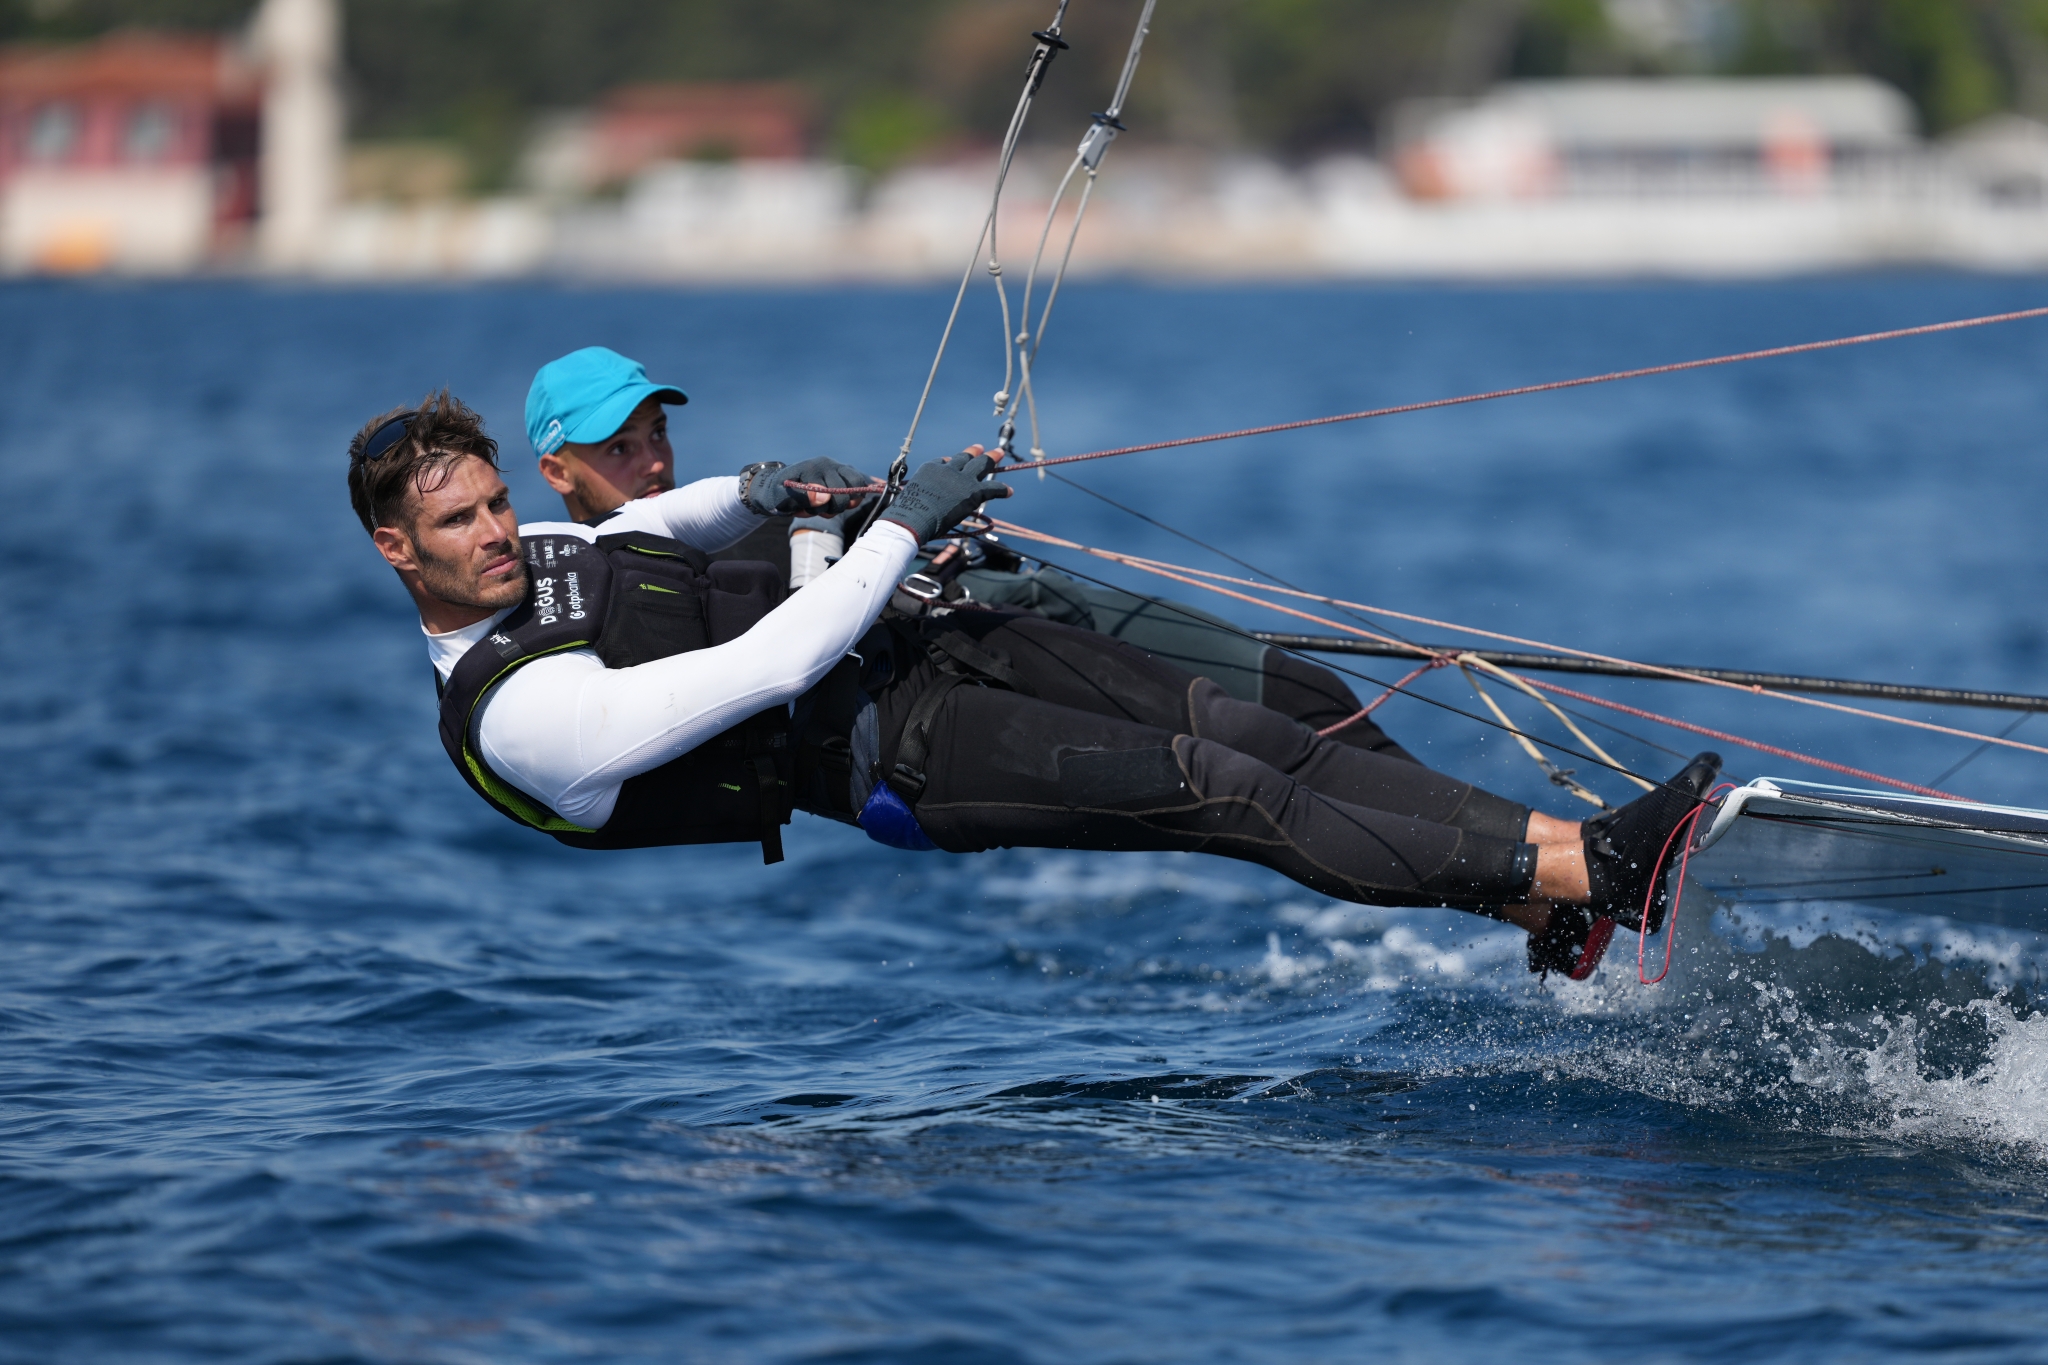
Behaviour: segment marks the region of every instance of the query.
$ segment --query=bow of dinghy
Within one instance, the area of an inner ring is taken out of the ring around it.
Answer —
[[[2048,811],[1904,795],[1776,778],[1760,778],[1726,795],[1703,826],[1689,866],[1693,880],[1734,906],[1841,906],[1924,915],[2033,932],[2048,932]]]

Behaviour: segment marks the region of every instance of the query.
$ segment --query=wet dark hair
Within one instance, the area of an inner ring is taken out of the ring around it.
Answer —
[[[497,442],[486,434],[481,416],[443,388],[412,408],[397,408],[373,418],[350,441],[348,481],[351,503],[367,533],[379,526],[400,526],[410,531],[417,494],[431,493],[443,485],[463,458],[474,456],[499,469]]]

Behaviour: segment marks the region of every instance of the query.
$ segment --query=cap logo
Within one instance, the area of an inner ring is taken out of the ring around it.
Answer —
[[[538,446],[538,453],[543,456],[555,453],[565,442],[564,429],[559,418],[550,421],[542,433]]]

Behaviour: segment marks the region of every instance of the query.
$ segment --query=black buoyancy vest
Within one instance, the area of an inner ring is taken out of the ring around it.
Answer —
[[[568,535],[535,535],[522,542],[530,581],[525,602],[459,659],[441,693],[440,732],[444,748],[470,787],[507,817],[580,848],[609,849],[717,842],[761,842],[765,862],[781,861],[780,826],[790,819],[788,715],[779,706],[750,717],[674,760],[625,781],[611,817],[595,831],[572,823],[494,774],[476,750],[474,739],[477,707],[493,686],[533,659],[571,649],[592,648],[607,668],[624,668],[736,639],[781,602],[784,580],[772,565],[738,561],[711,563],[701,551],[671,540],[639,532],[599,536],[594,544]]]

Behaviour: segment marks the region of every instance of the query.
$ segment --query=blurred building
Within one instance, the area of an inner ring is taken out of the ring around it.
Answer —
[[[1622,196],[1804,194],[1888,187],[1914,172],[1920,153],[1913,108],[1897,89],[1863,77],[1731,79],[1606,79],[1509,83],[1472,102],[1413,102],[1394,113],[1393,162],[1404,189],[1421,199],[1495,199],[1577,195]]]
[[[2036,208],[2048,202],[2048,125],[2015,114],[1996,115],[1961,130],[1947,140],[1948,163],[1958,178],[1994,204],[2015,208]]]
[[[121,33],[80,45],[0,48],[0,269],[22,270],[176,272],[243,255],[255,235],[267,261],[290,269],[315,263],[334,208],[341,126],[335,75],[337,21],[334,0],[263,0],[248,37]]]
[[[799,87],[776,81],[636,85],[611,92],[595,108],[546,120],[527,157],[527,180],[542,192],[559,198],[623,185],[654,164],[675,161],[721,163],[798,160],[810,151],[815,112]]]
[[[257,74],[233,43],[220,38],[119,35],[81,47],[0,49],[0,263],[11,269],[83,271],[110,267],[160,271],[190,268],[243,235],[258,211],[259,93]]]
[[[558,202],[604,195],[602,202],[570,207],[557,223],[551,254],[556,266],[580,272],[702,276],[807,277],[844,272],[855,205],[855,176],[844,166],[811,159],[815,110],[801,88],[771,81],[630,86],[613,91],[591,110],[556,117],[543,125],[526,158],[526,180],[543,197]]]

